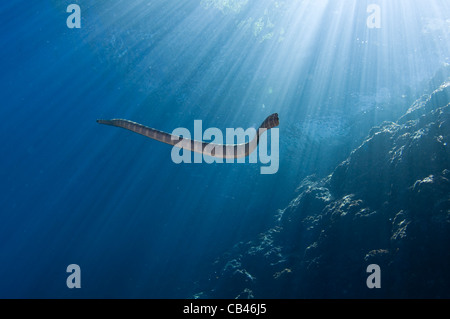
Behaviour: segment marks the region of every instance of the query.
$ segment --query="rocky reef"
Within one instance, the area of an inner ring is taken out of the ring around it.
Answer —
[[[321,178],[310,176],[303,180],[298,189],[298,196],[285,208],[278,212],[273,227],[252,241],[238,244],[215,261],[211,275],[201,285],[202,297],[211,298],[450,298],[450,164],[450,81],[446,80],[430,93],[424,95],[414,102],[407,112],[395,122],[384,122],[380,125],[372,128],[365,140],[329,175]],[[379,264],[381,272],[381,288],[369,289],[366,284],[369,264]]]

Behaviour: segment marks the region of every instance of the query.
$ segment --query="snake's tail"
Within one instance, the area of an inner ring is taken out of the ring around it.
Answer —
[[[111,120],[98,119],[95,121],[100,124],[111,125],[115,126]]]

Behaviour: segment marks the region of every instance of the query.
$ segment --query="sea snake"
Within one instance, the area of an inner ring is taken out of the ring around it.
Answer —
[[[260,137],[264,132],[279,125],[278,113],[274,113],[266,118],[259,128],[254,138],[250,142],[239,144],[217,144],[194,140],[174,135],[145,126],[141,124],[124,119],[114,119],[108,120],[98,119],[97,122],[101,124],[109,125],[123,128],[145,136],[155,140],[181,148],[191,151],[200,153],[215,157],[224,158],[237,158],[246,157],[254,151],[259,143]]]

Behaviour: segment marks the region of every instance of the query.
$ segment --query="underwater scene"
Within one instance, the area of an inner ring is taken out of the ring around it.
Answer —
[[[176,0],[44,0],[38,1],[11,0],[0,3],[0,165],[0,299],[81,299],[88,298],[165,299],[375,299],[450,298],[450,2],[446,0]]]

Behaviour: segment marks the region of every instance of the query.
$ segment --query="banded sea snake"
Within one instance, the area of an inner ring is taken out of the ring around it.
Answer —
[[[194,140],[174,135],[148,127],[138,123],[124,119],[113,119],[109,120],[99,119],[96,121],[101,124],[109,125],[123,128],[164,143],[191,151],[196,152],[215,157],[226,158],[239,158],[248,156],[254,151],[259,143],[260,137],[264,132],[279,125],[278,113],[274,113],[266,118],[259,128],[254,138],[250,142],[239,144],[217,144]]]

